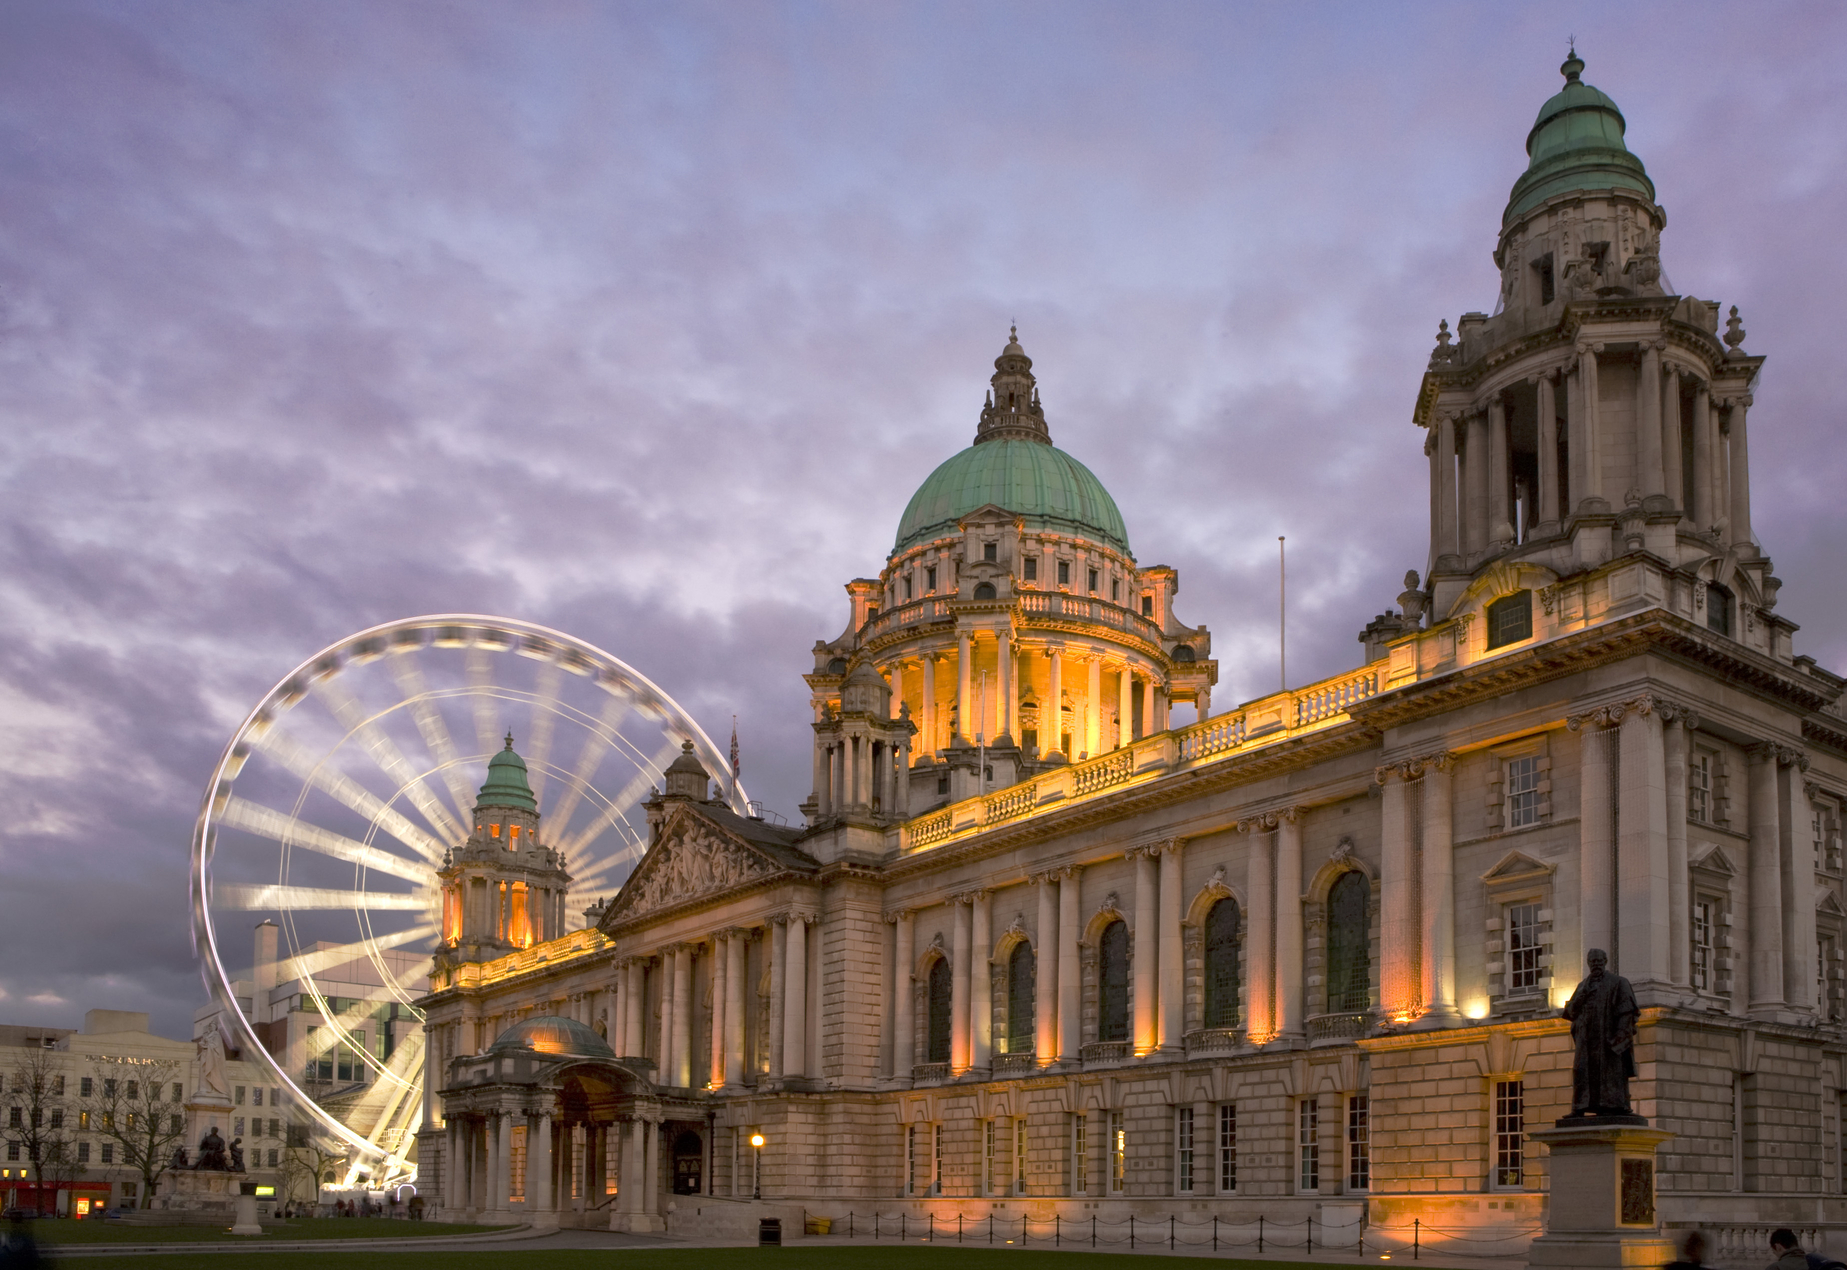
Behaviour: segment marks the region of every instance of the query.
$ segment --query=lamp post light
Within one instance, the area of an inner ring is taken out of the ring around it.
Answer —
[[[753,1199],[761,1200],[761,1153],[766,1140],[761,1133],[756,1133],[751,1136],[750,1141],[754,1154]]]

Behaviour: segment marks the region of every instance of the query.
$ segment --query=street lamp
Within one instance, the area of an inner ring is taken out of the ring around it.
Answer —
[[[760,1132],[751,1136],[750,1143],[754,1151],[753,1199],[761,1199],[761,1152],[765,1142],[764,1136]]]

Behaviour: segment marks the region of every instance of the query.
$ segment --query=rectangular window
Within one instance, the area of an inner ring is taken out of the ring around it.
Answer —
[[[1073,1116],[1072,1125],[1072,1159],[1073,1193],[1080,1196],[1088,1193],[1087,1116],[1081,1112]]]
[[[1487,605],[1487,646],[1490,650],[1529,639],[1533,633],[1532,606],[1532,590],[1520,590]]]
[[[1109,1164],[1109,1191],[1113,1194],[1123,1194],[1126,1178],[1126,1135],[1122,1111],[1111,1111],[1109,1115],[1109,1138],[1108,1142]]]
[[[1825,818],[1823,808],[1818,804],[1811,804],[1811,833],[1814,856],[1814,868],[1818,871],[1825,867]]]
[[[1698,899],[1693,905],[1690,935],[1691,943],[1690,973],[1691,987],[1701,991],[1713,991],[1713,955],[1715,906],[1709,899]]]
[[[1013,1194],[1024,1195],[1026,1191],[1026,1172],[1028,1133],[1028,1120],[1024,1117],[1018,1117],[1014,1119],[1013,1184]]]
[[[87,1165],[90,1161],[91,1149],[91,1145],[88,1141],[78,1143],[77,1148],[77,1163]]]
[[[943,1171],[942,1131],[943,1127],[940,1123],[931,1125],[931,1171],[930,1194],[935,1195],[942,1195]]]
[[[1817,961],[1818,980],[1817,985],[1817,1010],[1823,1020],[1833,1019],[1837,1013],[1829,980],[1829,966],[1835,959],[1835,938],[1831,935],[1823,934],[1818,936]]]
[[[104,1078],[103,1083],[103,1098],[112,1100],[116,1097],[117,1091],[117,1082],[115,1078]]]
[[[903,578],[903,584],[904,598],[908,601],[913,598],[913,578],[911,574],[907,573]]]
[[[1188,1194],[1194,1190],[1194,1108],[1186,1106],[1177,1108],[1176,1142],[1177,1153],[1176,1164],[1176,1188],[1179,1193]]]
[[[1523,1089],[1521,1080],[1496,1081],[1494,1098],[1495,1138],[1495,1161],[1494,1182],[1497,1187],[1516,1188],[1522,1186],[1523,1108]]]
[[[1529,756],[1510,760],[1506,767],[1507,828],[1512,829],[1536,825],[1539,819],[1539,791],[1540,777],[1538,756]]]
[[[1089,569],[1087,572],[1087,588],[1089,592],[1093,594],[1097,592],[1099,588],[1099,572],[1095,569]]]
[[[525,1185],[528,1139],[527,1125],[515,1125],[512,1129],[510,1141],[508,1145],[509,1199],[523,1201],[525,1197]]]
[[[905,1190],[907,1195],[915,1195],[918,1163],[917,1125],[910,1125],[906,1131],[906,1161]]]
[[[1356,1093],[1348,1098],[1347,1137],[1348,1158],[1347,1187],[1349,1191],[1367,1191],[1370,1185],[1369,1095]]]
[[[1236,1111],[1235,1103],[1226,1103],[1219,1106],[1218,1129],[1218,1189],[1222,1194],[1236,1191],[1237,1179]]]
[[[1057,562],[1057,583],[1062,586],[1070,584],[1070,566],[1069,562],[1063,561]]]
[[[1152,618],[1153,614],[1153,596],[1145,593],[1141,598],[1141,612],[1144,617]]]
[[[272,1169],[277,1167],[278,1163],[278,1150],[273,1148],[267,1151],[267,1166]]]
[[[18,1129],[24,1127],[23,1110],[20,1106],[14,1106],[9,1109],[8,1128]]]
[[[91,1112],[88,1110],[80,1110],[78,1118],[78,1126],[80,1130],[88,1130],[92,1127],[91,1120]]]
[[[245,1122],[243,1117],[236,1117],[233,1122],[233,1137],[238,1138],[245,1136]]]
[[[101,1146],[101,1163],[106,1165],[114,1163],[114,1146],[110,1143],[103,1143]]]
[[[174,1114],[170,1116],[170,1133],[179,1134],[182,1130],[182,1116],[178,1114]]]
[[[997,561],[998,544],[993,542],[988,542],[983,544],[983,560],[989,562],[993,562]]]
[[[234,1086],[234,1101],[235,1105],[244,1105],[246,1101],[246,1087],[242,1085]],[[134,1096],[131,1090],[131,1096]]]
[[[1037,569],[1038,561],[1036,557],[1028,556],[1023,559],[1023,579],[1031,581],[1037,579],[1038,573]]]
[[[937,571],[936,567],[932,566],[926,568],[926,593],[934,593],[937,588]]]
[[[53,1080],[53,1092],[54,1096],[61,1097],[65,1096],[65,1077],[62,1075],[56,1075]]]
[[[1308,1193],[1319,1191],[1318,1098],[1301,1099],[1298,1105],[1298,1187],[1301,1192]]]
[[[63,1108],[55,1108],[51,1110],[50,1127],[55,1130],[63,1127],[65,1114]],[[1821,999],[1825,1002],[1825,991]]]
[[[1505,981],[1507,995],[1526,995],[1540,991],[1541,935],[1539,917],[1540,907],[1537,903],[1511,904],[1506,909],[1506,960]]]
[[[990,1194],[1000,1189],[1004,1175],[1003,1163],[999,1157],[1002,1141],[997,1120],[989,1119],[983,1122],[984,1134],[984,1162],[983,1191]]]
[[[1690,759],[1688,775],[1688,819],[1702,823],[1712,823],[1712,755],[1704,753],[1697,753]]]
[[[130,1079],[126,1083],[126,1097],[131,1100],[139,1099],[139,1081]]]
[[[182,1086],[181,1082],[173,1082],[171,1086],[171,1096],[170,1101],[177,1103],[182,1101]],[[274,1102],[273,1096],[271,1101]]]
[[[81,1097],[87,1098],[93,1096],[93,1077],[85,1076],[80,1078],[79,1085],[80,1087],[79,1091]]]
[[[268,1119],[267,1137],[276,1138],[280,1138],[279,1125],[279,1120],[275,1118]]]
[[[264,1091],[262,1087],[254,1087],[251,1092],[252,1096],[252,1104],[256,1106],[262,1106],[263,1102]]]
[[[1111,599],[1113,603],[1120,603],[1120,594],[1121,588],[1120,579],[1112,580]]]

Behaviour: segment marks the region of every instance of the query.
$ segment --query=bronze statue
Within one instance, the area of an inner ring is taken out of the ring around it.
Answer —
[[[225,1143],[216,1126],[212,1125],[199,1144],[199,1154],[193,1169],[199,1171],[227,1171],[228,1165]]]
[[[232,1140],[229,1149],[230,1160],[229,1171],[241,1173],[245,1171],[245,1162],[241,1136]]]
[[[1602,949],[1591,949],[1585,956],[1589,971],[1565,1006],[1561,1014],[1570,1021],[1574,1048],[1572,1104],[1570,1114],[1557,1123],[1616,1119],[1624,1123],[1647,1123],[1633,1113],[1627,1082],[1636,1075],[1634,1048],[1638,1010],[1630,981],[1607,970],[1608,956]]]

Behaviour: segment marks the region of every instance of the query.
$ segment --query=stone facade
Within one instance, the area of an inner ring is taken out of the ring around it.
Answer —
[[[634,875],[583,931],[485,962],[446,952],[431,979],[424,1184],[448,1216],[537,1211],[493,1142],[554,1142],[547,1220],[643,1227],[789,1211],[1123,1218],[1347,1221],[1515,1241],[1535,1231],[1550,1183],[1545,1148],[1528,1137],[1569,1109],[1571,1042],[1558,1013],[1592,947],[1606,949],[1642,1004],[1635,1105],[1660,1130],[1659,1209],[1666,1223],[1847,1222],[1840,1114],[1847,1086],[1840,819],[1847,788],[1846,682],[1795,654],[1769,559],[1751,531],[1746,416],[1761,360],[1714,304],[1661,289],[1659,207],[1613,103],[1586,84],[1575,56],[1535,127],[1499,240],[1500,308],[1442,328],[1413,407],[1431,469],[1429,561],[1364,633],[1360,669],[1210,715],[1210,634],[1173,616],[1174,571],[1137,565],[1114,507],[1082,466],[1056,458],[1030,362],[1015,337],[1002,352],[974,444],[925,483],[880,577],[849,583],[849,628],[814,649],[815,787],[799,830],[736,817],[683,774],[649,805],[653,842]],[[608,1054],[541,1062],[502,1091],[521,1121],[480,1120],[479,1055],[516,1024],[556,1015],[605,1040]],[[1194,702],[1200,721],[1170,727],[1170,702]]]

